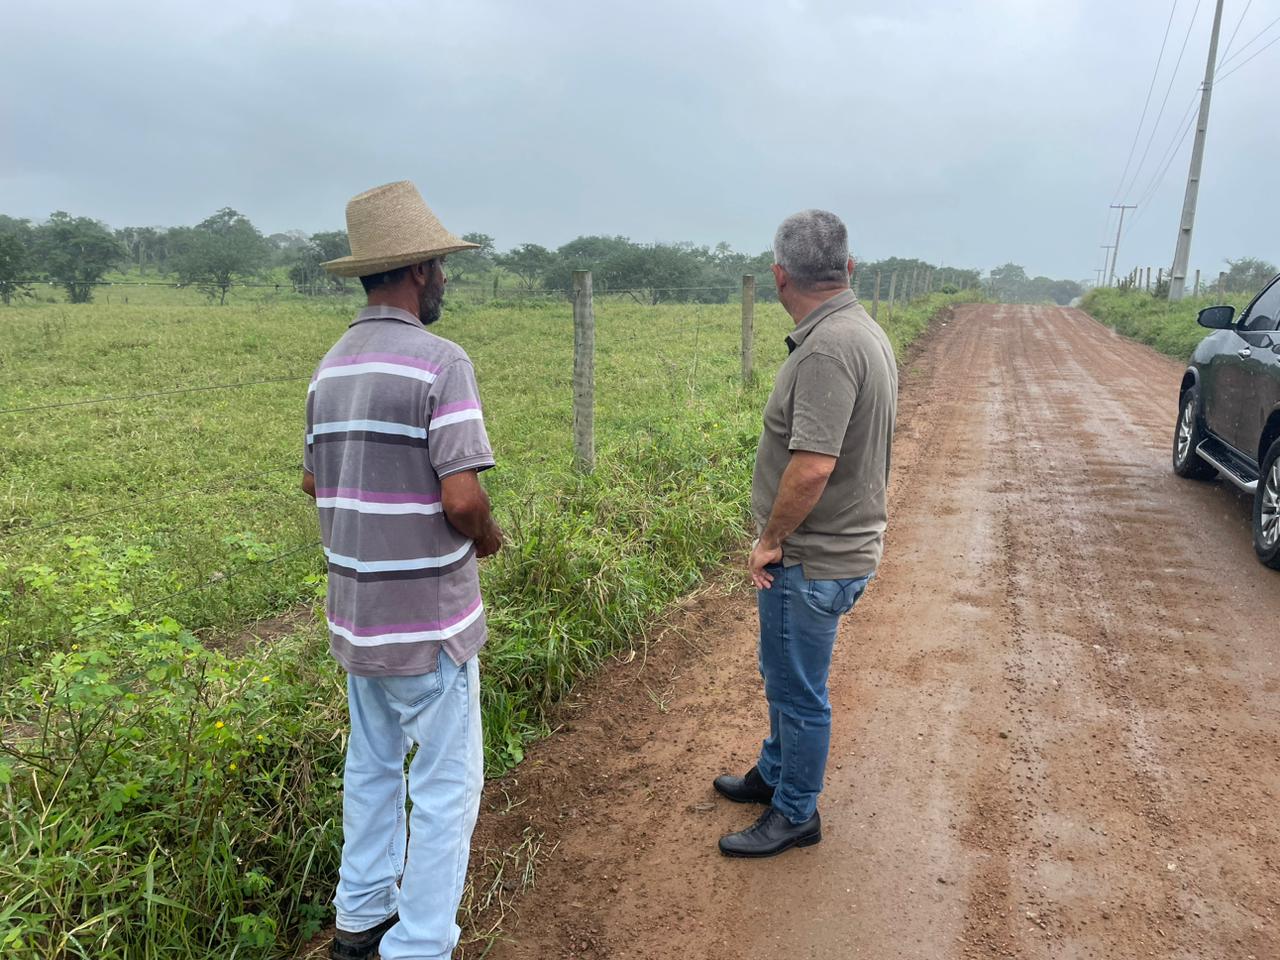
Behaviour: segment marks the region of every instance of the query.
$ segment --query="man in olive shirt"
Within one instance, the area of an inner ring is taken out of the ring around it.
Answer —
[[[757,592],[760,627],[759,661],[767,698],[770,730],[756,765],[744,776],[716,777],[714,788],[733,801],[769,805],[755,825],[720,839],[720,852],[732,857],[765,857],[822,840],[817,800],[823,784],[831,727],[827,680],[838,623],[864,592],[880,561],[886,520],[886,490],[896,406],[897,372],[891,344],[848,287],[851,269],[846,228],[837,215],[809,209],[785,219],[775,235],[773,269],[780,301],[797,326],[786,338],[790,353],[780,370],[765,411],[752,488],[752,507],[759,535],[749,558],[749,572]]]

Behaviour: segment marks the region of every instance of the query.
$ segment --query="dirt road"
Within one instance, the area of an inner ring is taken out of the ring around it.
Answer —
[[[567,709],[563,731],[534,750],[516,777],[490,787],[480,838],[498,844],[530,824],[553,849],[531,890],[518,898],[490,958],[626,957],[651,958],[1280,957],[1277,796],[1280,785],[1280,577],[1254,562],[1246,501],[1229,487],[1178,480],[1167,467],[1181,365],[1116,336],[1077,310],[974,305],[937,328],[904,373],[887,555],[873,588],[842,626],[832,676],[834,727],[821,845],[762,862],[723,860],[714,847],[718,835],[749,823],[755,812],[716,799],[709,785],[715,773],[749,767],[766,723],[754,656],[756,622],[752,594],[721,588],[687,605],[645,660],[612,667]]]

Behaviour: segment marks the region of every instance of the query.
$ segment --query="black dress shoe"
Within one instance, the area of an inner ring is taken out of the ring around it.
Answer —
[[[774,856],[794,847],[809,846],[821,842],[821,819],[816,811],[810,819],[799,825],[794,825],[781,813],[771,806],[751,828],[722,837],[719,842],[719,849],[725,856],[747,858],[762,858]]]
[[[724,775],[718,776],[713,782],[714,789],[732,801],[740,803],[750,803],[771,804],[775,789],[765,782],[759,773],[757,767],[753,766],[744,776]]]
[[[330,960],[372,960],[377,956],[381,940],[387,931],[398,922],[398,913],[393,915],[371,929],[355,933],[336,930],[329,954]]]

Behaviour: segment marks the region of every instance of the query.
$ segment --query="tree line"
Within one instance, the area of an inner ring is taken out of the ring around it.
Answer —
[[[221,304],[232,286],[284,274],[296,290],[313,296],[347,292],[352,282],[327,274],[321,264],[350,252],[345,230],[307,234],[298,230],[265,235],[244,215],[227,206],[194,226],[111,228],[97,220],[57,211],[41,224],[0,214],[0,298],[5,304],[30,293],[30,282],[51,282],[63,288],[72,303],[90,302],[96,285],[114,270],[131,270],[199,289]],[[574,270],[590,269],[596,292],[625,294],[649,305],[665,302],[725,302],[737,296],[744,273],[757,276],[757,297],[772,299],[771,250],[749,255],[721,242],[713,247],[688,243],[638,243],[624,236],[583,235],[556,248],[525,242],[501,253],[490,235],[475,232],[462,235],[478,248],[448,256],[445,266],[451,283],[489,286],[496,278],[524,293],[570,293]],[[1066,303],[1083,292],[1078,283],[1029,276],[1015,263],[996,268],[985,277],[976,269],[940,266],[921,259],[892,257],[858,264],[853,285],[862,300],[902,298],[925,292],[984,288],[996,299]]]

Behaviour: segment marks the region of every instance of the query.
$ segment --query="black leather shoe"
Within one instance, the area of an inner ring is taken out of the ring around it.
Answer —
[[[740,803],[750,803],[771,804],[775,789],[765,782],[754,765],[743,777],[725,774],[717,777],[713,782],[715,790],[732,801]]]
[[[387,931],[398,922],[398,913],[393,915],[371,929],[355,933],[336,930],[329,954],[330,960],[372,960],[377,956],[381,940]]]
[[[771,806],[753,826],[745,830],[722,837],[719,842],[719,849],[725,856],[747,858],[762,858],[775,856],[793,847],[809,846],[821,842],[821,820],[817,812],[804,824],[794,825],[781,813]]]

